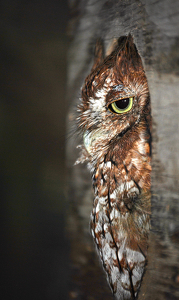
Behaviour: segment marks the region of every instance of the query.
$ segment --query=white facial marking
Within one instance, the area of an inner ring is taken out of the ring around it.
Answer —
[[[98,93],[100,97],[98,100],[98,98],[94,99],[95,98],[89,98],[89,103],[91,111],[97,112],[95,111],[99,112],[103,111],[105,106],[105,97],[104,93],[103,93],[99,91]]]

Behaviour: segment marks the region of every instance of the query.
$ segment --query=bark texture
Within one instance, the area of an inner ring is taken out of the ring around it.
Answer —
[[[92,240],[89,229],[89,218],[92,208],[93,196],[90,175],[85,165],[72,166],[80,153],[76,148],[82,138],[75,134],[75,128],[76,106],[79,102],[80,90],[85,78],[90,72],[94,56],[94,47],[98,37],[104,40],[106,54],[110,53],[110,48],[115,39],[123,35],[132,34],[143,61],[144,66],[148,81],[151,98],[153,125],[152,176],[152,226],[149,249],[148,264],[139,296],[139,299],[149,299],[158,300],[179,299],[179,150],[178,125],[179,115],[179,54],[178,50],[179,44],[179,5],[177,0],[141,1],[109,1],[100,0],[74,1],[70,1],[72,15],[69,27],[69,32],[71,36],[71,44],[69,52],[68,85],[68,96],[70,107],[68,118],[68,125],[67,160],[69,171],[69,194],[70,210],[68,226],[71,242],[71,270],[70,299],[113,299]]]

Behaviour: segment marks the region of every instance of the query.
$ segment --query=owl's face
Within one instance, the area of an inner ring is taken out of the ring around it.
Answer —
[[[136,125],[140,123],[142,124],[142,120],[149,111],[149,94],[147,82],[145,74],[143,70],[142,63],[135,46],[130,40],[123,44],[119,44],[113,52],[105,59],[105,63],[101,63],[102,58],[98,56],[91,74],[86,79],[85,84],[82,90],[82,101],[80,107],[79,105],[80,111],[79,123],[83,133],[84,144],[89,155],[89,156],[93,157],[93,161],[98,160],[108,152],[109,152],[111,147],[114,150],[115,145],[125,139],[126,133],[129,142],[131,129],[135,130]]]

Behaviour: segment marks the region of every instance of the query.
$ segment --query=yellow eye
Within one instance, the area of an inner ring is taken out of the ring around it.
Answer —
[[[126,98],[118,100],[112,103],[108,106],[108,109],[112,112],[118,114],[122,114],[127,112],[130,111],[133,105],[133,101],[134,97],[129,97],[131,98]]]

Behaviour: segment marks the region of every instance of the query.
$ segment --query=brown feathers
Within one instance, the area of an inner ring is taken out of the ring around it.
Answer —
[[[91,172],[94,191],[94,204],[91,217],[91,228],[93,237],[96,244],[113,293],[117,299],[135,299],[138,294],[147,259],[148,238],[150,223],[150,179],[151,167],[150,163],[151,143],[151,128],[150,99],[147,81],[140,56],[134,43],[131,35],[119,39],[118,44],[110,55],[103,59],[103,49],[101,41],[97,42],[94,65],[90,74],[86,79],[82,91],[82,98],[79,106],[80,114],[78,118],[78,125],[83,135],[84,144],[78,162],[87,161]]]

